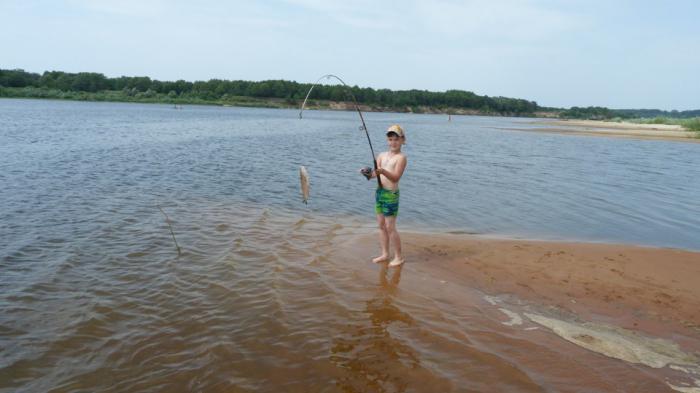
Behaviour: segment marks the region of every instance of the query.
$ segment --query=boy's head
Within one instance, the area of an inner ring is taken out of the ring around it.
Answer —
[[[397,138],[400,140],[401,144],[405,144],[406,139],[404,130],[398,125],[394,125],[390,126],[387,130],[386,134],[388,139]]]

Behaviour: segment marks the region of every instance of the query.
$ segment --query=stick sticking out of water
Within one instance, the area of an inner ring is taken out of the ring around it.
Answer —
[[[176,246],[177,251],[179,257],[181,254],[181,250],[176,240],[171,224],[171,222],[168,216],[164,211],[158,204],[157,206],[158,208],[165,217],[166,218],[166,222],[169,227],[172,237]]]

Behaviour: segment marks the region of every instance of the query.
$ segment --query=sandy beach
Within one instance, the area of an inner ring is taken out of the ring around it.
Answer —
[[[538,132],[546,132],[564,134],[569,134],[595,136],[605,136],[625,138],[671,140],[689,142],[699,142],[698,133],[684,130],[681,126],[677,125],[653,124],[639,124],[627,122],[613,122],[590,120],[557,120],[553,121],[535,121],[530,124],[543,127],[525,128],[507,128],[511,130]]]
[[[666,374],[666,387],[656,386],[651,391],[699,392],[700,387],[700,287],[696,284],[700,273],[700,252],[666,248],[656,248],[614,244],[565,242],[493,238],[479,236],[409,232],[401,234],[407,263],[402,267],[402,286],[449,304],[457,313],[476,300],[466,292],[466,288],[478,290],[488,302],[481,310],[514,330],[514,334],[545,332],[558,336],[560,342],[546,336],[538,336],[540,340],[565,353],[571,342],[584,350],[576,356],[606,368],[610,363],[597,356],[603,355],[611,361],[642,365]],[[375,240],[368,235],[359,242],[366,244]],[[363,257],[370,258],[370,251],[364,251]],[[527,357],[518,361],[527,363]]]
[[[470,235],[407,233],[401,235],[409,264],[419,271],[452,282],[458,281],[491,295],[506,294],[543,307],[554,307],[576,315],[585,321],[602,321],[656,337],[673,337],[688,350],[700,353],[700,287],[697,283],[700,276],[700,252],[663,248],[654,248],[626,245],[487,238]]]
[[[700,287],[697,282],[700,275],[700,253],[674,249],[652,248],[623,245],[491,239],[462,235],[430,235],[410,233],[405,236],[406,249],[414,263],[429,264],[443,269],[456,279],[464,280],[487,293],[510,293],[537,303],[561,307],[589,319],[604,316],[618,321],[621,327],[643,330],[656,335],[666,333],[666,329],[700,335]]]

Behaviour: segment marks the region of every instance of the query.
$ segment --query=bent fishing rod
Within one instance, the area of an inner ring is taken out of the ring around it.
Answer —
[[[305,107],[307,101],[312,91],[316,85],[318,85],[321,80],[334,78],[338,80],[347,90],[346,91],[352,99],[356,110],[362,122],[362,126],[360,126],[360,130],[364,130],[368,141],[372,156],[372,160],[375,171],[378,167],[375,154],[373,148],[366,124],[362,113],[360,109],[356,99],[350,87],[339,77],[330,73],[319,78],[311,87],[307,93],[305,98],[302,104],[299,114],[299,118],[302,119],[302,114]],[[376,176],[379,188],[382,188],[381,180],[378,174]]]

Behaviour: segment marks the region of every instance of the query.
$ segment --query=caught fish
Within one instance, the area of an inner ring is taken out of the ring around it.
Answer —
[[[304,166],[300,166],[300,171],[299,169],[300,177],[301,191],[302,195],[302,199],[305,204],[308,204],[310,186],[309,183],[309,175],[305,167]]]

